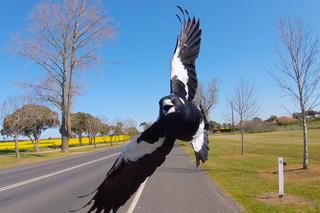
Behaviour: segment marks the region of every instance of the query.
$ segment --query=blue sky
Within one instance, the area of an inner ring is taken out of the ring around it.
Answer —
[[[175,16],[177,10],[175,6],[180,5],[189,10],[190,13],[200,17],[203,31],[201,49],[197,64],[198,78],[200,82],[207,83],[213,78],[217,78],[219,82],[219,104],[212,110],[211,119],[224,122],[228,110],[227,100],[241,78],[255,85],[259,102],[261,106],[260,117],[266,118],[272,114],[279,115],[288,114],[284,107],[294,110],[291,100],[283,96],[266,71],[279,61],[275,49],[281,46],[276,25],[277,19],[281,17],[296,17],[300,19],[306,24],[314,28],[314,32],[318,34],[320,30],[319,15],[320,2],[315,0],[302,1],[298,0],[270,0],[266,1],[246,0],[231,1],[227,0],[176,1],[172,0],[155,1],[145,0],[136,1],[122,0],[102,0],[104,7],[113,20],[118,32],[117,38],[113,41],[107,42],[101,50],[101,57],[106,61],[117,61],[117,64],[101,64],[96,67],[85,72],[79,73],[78,79],[85,87],[82,95],[75,100],[73,111],[81,111],[88,112],[94,115],[104,115],[111,121],[118,119],[132,118],[139,123],[143,121],[154,121],[157,117],[159,99],[169,93],[169,81],[170,63],[177,35],[180,29],[179,23]],[[31,0],[26,1],[8,0],[2,2],[0,9],[0,71],[1,75],[0,94],[0,103],[8,97],[24,94],[23,90],[17,86],[19,81],[40,79],[44,72],[31,62],[8,53],[5,48],[14,34],[26,28],[30,11],[39,1]],[[54,134],[49,131],[46,135]]]

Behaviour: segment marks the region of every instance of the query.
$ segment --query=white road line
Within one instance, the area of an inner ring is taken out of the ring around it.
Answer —
[[[142,193],[146,183],[148,179],[147,177],[146,179],[140,186],[131,204],[130,205],[129,209],[128,209],[127,213],[132,213],[136,206]]]
[[[23,181],[0,188],[0,192],[4,191],[24,185],[37,181],[47,178],[63,173],[76,169],[82,167],[92,164],[105,159],[110,158],[119,154],[121,153],[120,152],[100,158],[81,164],[71,167],[51,173],[34,178],[24,181]]]

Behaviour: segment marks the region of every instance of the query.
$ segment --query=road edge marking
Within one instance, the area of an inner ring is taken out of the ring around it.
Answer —
[[[140,186],[131,204],[130,205],[129,209],[128,209],[127,213],[133,213],[133,211],[135,208],[141,196],[145,186],[148,179],[147,177],[146,179]]]
[[[51,173],[34,178],[27,180],[23,181],[0,188],[0,192],[8,190],[14,188],[31,183],[37,181],[51,177],[59,174],[73,170],[78,168],[92,164],[100,161],[120,154],[120,152],[117,152],[117,153],[100,158],[84,163],[74,166],[61,170]]]

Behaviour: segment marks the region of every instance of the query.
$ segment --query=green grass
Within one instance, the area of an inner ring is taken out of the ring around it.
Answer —
[[[310,157],[309,168],[306,170],[302,170],[302,157],[303,153],[302,134],[300,131],[280,131],[267,133],[249,134],[245,135],[245,152],[244,156],[240,156],[240,135],[214,135],[210,136],[210,145],[209,160],[201,166],[207,170],[210,177],[228,194],[241,204],[246,212],[320,212],[320,130],[309,130],[309,151]],[[282,201],[277,196],[278,185],[277,162],[278,156],[283,156],[287,164],[285,178],[285,197]],[[187,153],[193,156],[193,152],[189,145],[182,143]]]
[[[15,155],[14,152],[12,154],[8,155],[0,155],[0,168],[5,168],[14,166],[25,165],[39,162],[47,160],[54,159],[62,158],[76,155],[95,151],[108,148],[111,148],[111,146],[108,142],[108,144],[100,144],[95,148],[92,146],[87,146],[79,147],[75,149],[74,148],[70,148],[70,152],[66,153],[63,153],[58,150],[59,151],[53,152],[20,152],[21,158],[20,160],[17,160]],[[118,143],[114,143],[112,147],[120,146],[126,144],[124,143],[120,142]]]

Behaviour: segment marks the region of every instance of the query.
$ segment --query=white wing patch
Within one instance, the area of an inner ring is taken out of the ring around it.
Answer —
[[[131,161],[136,161],[142,157],[147,154],[150,154],[158,148],[163,145],[164,141],[165,141],[165,137],[159,138],[160,139],[152,144],[144,141],[139,141],[141,142],[137,143],[137,139],[138,137],[135,138],[133,138],[131,142],[125,147],[124,148],[120,156],[120,160],[121,158],[124,159],[126,161],[130,160]]]
[[[185,104],[185,101],[181,98],[179,96],[180,101],[184,104]]]
[[[181,61],[181,60],[178,56],[178,55],[180,51],[180,46],[179,48],[180,43],[181,42],[179,42],[171,63],[171,78],[172,80],[175,75],[179,81],[180,80],[185,86],[185,90],[187,95],[186,94],[186,99],[188,99],[189,95],[188,86],[187,88],[188,77],[188,73],[187,68],[186,70],[184,66]]]
[[[204,130],[205,132],[204,128],[205,126],[204,121],[202,121],[199,126],[198,130],[194,136],[193,137],[193,138],[191,142],[194,149],[194,151],[199,152],[201,149],[204,142],[203,139],[204,141]]]

